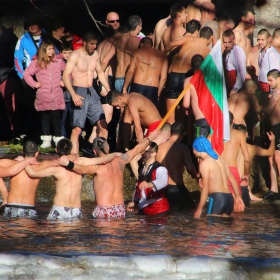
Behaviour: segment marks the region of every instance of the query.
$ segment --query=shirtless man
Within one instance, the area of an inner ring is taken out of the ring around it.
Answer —
[[[168,112],[182,91],[183,89],[184,82],[186,78],[186,74],[191,68],[191,60],[194,55],[199,54],[204,58],[209,54],[209,50],[208,46],[212,39],[213,33],[210,27],[205,27],[200,30],[200,38],[192,38],[184,43],[179,52],[172,67],[167,79],[166,86],[166,107]],[[175,122],[175,113],[173,112],[168,118],[167,122],[171,124]]]
[[[229,111],[230,125],[230,141],[224,143],[224,150],[222,154],[222,157],[228,165],[230,170],[236,181],[238,185],[238,190],[240,195],[242,194],[240,185],[242,180],[248,187],[249,181],[249,174],[250,168],[249,155],[244,136],[241,132],[236,130],[232,128],[233,122],[233,114]],[[244,172],[241,178],[237,168],[237,158],[240,147],[244,158]],[[235,197],[235,193],[232,184],[229,184],[231,194]],[[236,208],[235,211],[239,211]]]
[[[115,12],[109,12],[106,17],[106,22],[105,20],[106,25],[112,29],[115,34],[118,30],[120,26],[120,20],[119,15]]]
[[[157,133],[153,132],[149,137],[145,139],[131,150],[104,165],[94,165],[86,166],[72,163],[65,157],[60,158],[59,163],[63,166],[71,166],[71,169],[79,174],[88,174],[86,173],[94,174],[93,181],[93,187],[97,205],[93,213],[94,218],[125,218],[125,209],[123,191],[123,174],[126,163],[127,164],[138,154],[145,150],[150,143],[156,136]],[[102,157],[109,153],[109,146],[106,140],[102,137],[97,137],[93,143],[93,149],[97,156]]]
[[[222,38],[223,43],[225,50],[223,54],[223,58],[225,67],[226,87],[227,87],[228,96],[238,92],[242,86],[245,80],[246,72],[246,57],[244,52],[242,48],[235,44],[235,35],[231,29],[224,31]]]
[[[68,170],[68,167],[65,168],[60,166],[56,162],[55,166],[48,167],[43,169],[35,169],[29,165],[25,169],[26,173],[32,178],[42,178],[48,176],[55,176],[56,193],[55,194],[52,208],[47,218],[51,220],[59,219],[80,218],[82,217],[81,207],[81,203],[80,194],[82,186],[82,176]],[[101,164],[106,163],[114,158],[118,154],[114,153],[109,156],[103,159],[91,158],[79,158],[75,159],[75,163],[86,165]],[[72,144],[70,140],[65,138],[58,142],[57,147],[57,152],[61,158],[64,154],[65,156],[70,155],[72,148]]]
[[[130,91],[133,92],[137,92],[148,98],[150,100],[157,106],[158,99],[164,86],[166,81],[168,65],[168,61],[166,55],[161,51],[157,50],[152,47],[152,41],[149,37],[145,37],[140,40],[140,48],[133,51],[132,56],[131,62],[126,74],[125,81],[123,89],[123,93],[127,95],[127,90],[130,83],[131,83]],[[131,84],[132,79],[133,81]]]
[[[170,16],[169,14],[169,16],[163,19],[159,20],[155,27],[153,35],[153,45],[155,49],[159,49],[160,48],[160,44],[163,32],[164,32],[164,30],[172,24],[172,20]]]
[[[185,34],[186,30],[183,26],[183,24],[187,22],[187,15],[185,7],[181,4],[177,3],[173,5],[172,5],[170,9],[170,14],[172,21],[172,25],[166,28],[163,33],[162,36],[160,45],[160,49],[163,50],[170,42],[179,37],[181,37]]]
[[[125,74],[130,63],[131,57],[133,50],[137,49],[139,45],[139,38],[136,37],[140,32],[142,28],[142,21],[140,17],[136,15],[128,17],[128,32],[120,36],[116,37],[110,49],[103,59],[102,62],[102,69],[105,70],[109,62],[114,55],[116,55],[117,61],[117,65],[115,77],[115,87],[114,85],[115,90],[122,91],[125,77]]]
[[[195,218],[201,218],[202,210],[209,195],[210,195],[209,204],[207,212],[207,215],[212,215],[216,216],[229,217],[234,208],[238,209],[240,211],[244,211],[245,206],[239,193],[237,184],[226,162],[213,151],[210,141],[204,137],[197,137],[193,144],[193,150],[195,157],[201,159],[199,162],[199,170],[201,170],[202,184],[202,189],[199,203],[194,215]],[[227,180],[229,180],[232,185],[236,195],[234,202],[228,186]]]
[[[272,90],[272,96],[269,101],[267,106],[261,109],[262,112],[269,115],[271,124],[271,130],[275,136],[275,151],[272,157],[269,157],[270,169],[271,188],[270,192],[266,195],[267,199],[273,197],[278,197],[278,189],[280,169],[280,103],[279,105],[280,97],[280,71],[276,69],[270,70],[267,74],[267,78],[269,86]]]
[[[125,111],[124,122],[130,124],[134,123],[136,136],[139,143],[143,140],[144,136],[142,127],[148,129],[146,136],[148,136],[151,131],[155,130],[158,126],[162,119],[157,109],[153,103],[148,99],[142,95],[138,93],[133,92],[129,94],[125,94],[115,91],[112,95],[111,105],[117,108],[123,108],[127,107]],[[129,141],[124,141],[124,148],[129,149]],[[124,136],[124,140],[128,139]]]
[[[189,128],[193,128],[194,127],[194,132],[192,131],[190,132],[194,135],[194,139],[200,136],[202,136],[206,137],[209,135],[210,131],[210,127],[204,115],[200,109],[198,103],[198,98],[197,93],[195,88],[192,84],[191,86],[184,96],[182,105],[186,109],[186,113],[189,117],[189,108],[191,107],[191,111],[194,116],[194,126],[192,122],[188,121],[188,127],[188,131],[190,130]],[[191,62],[191,66],[194,73],[198,70],[204,59],[201,55],[194,55],[192,58]],[[191,76],[186,79],[184,83],[184,88],[187,86],[193,76]],[[188,137],[192,139],[191,135]]]
[[[213,32],[212,42],[213,43],[209,45],[210,50],[214,46],[219,39],[220,37],[219,23],[215,20],[217,10],[216,12],[215,6],[213,3],[209,2],[205,2],[200,5],[201,12],[201,18],[200,22],[201,24],[201,28],[204,28],[202,27],[207,26],[211,28]]]
[[[229,29],[233,29],[235,25],[235,23],[233,19],[229,16],[223,16],[221,17],[220,17],[218,21],[220,33],[219,38],[222,39],[222,36],[224,32],[225,31]]]
[[[182,208],[189,206],[193,206],[194,202],[188,189],[185,187],[183,179],[184,167],[185,167],[190,175],[195,179],[199,179],[199,174],[197,173],[192,161],[188,147],[184,144],[181,141],[185,133],[185,128],[184,124],[179,122],[174,122],[171,127],[171,136],[169,140],[163,143],[158,146],[158,152],[155,160],[162,164],[167,168],[168,172],[168,185],[165,193],[171,208],[175,207]]]
[[[95,51],[97,46],[97,39],[96,35],[88,31],[83,37],[83,46],[79,49],[72,52],[67,62],[66,68],[63,73],[63,80],[72,98],[72,103],[73,109],[71,113],[72,125],[71,141],[73,145],[73,149],[72,153],[79,153],[79,137],[85,124],[86,119],[87,117],[93,126],[97,123],[100,135],[107,137],[107,125],[104,112],[100,102],[100,98],[92,87],[93,79],[96,71],[100,81],[105,88],[107,92],[111,91],[109,85],[104,73],[101,68],[99,61],[99,56],[97,51]],[[71,84],[70,74],[72,78],[72,82]]]
[[[255,21],[255,17],[252,11],[246,10],[242,12],[241,22],[238,25],[233,31],[235,35],[236,41],[236,45],[240,46],[243,50],[245,54],[246,57],[251,50],[251,44],[250,40],[248,36],[253,33],[254,29]]]
[[[264,149],[256,145],[253,145],[246,143],[248,149],[250,161],[250,166],[255,156],[268,157],[272,157],[274,153],[275,149],[275,135],[271,132],[267,132],[268,137],[270,141],[270,145],[268,149]],[[278,200],[278,194],[270,191],[265,195],[263,199],[256,196],[252,194],[250,186],[248,186],[241,182],[242,198],[245,205],[245,206],[249,206],[250,200],[259,201],[263,200],[277,198]],[[237,167],[240,175],[244,173],[244,158],[241,150],[240,149],[238,154],[237,161]],[[242,132],[246,138],[248,134],[247,131],[246,126],[242,125],[238,125],[235,129],[236,129]]]

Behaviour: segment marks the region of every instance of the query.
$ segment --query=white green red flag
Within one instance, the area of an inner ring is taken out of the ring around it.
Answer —
[[[221,41],[219,40],[212,49],[192,78],[189,82],[195,87],[198,98],[198,104],[200,109],[204,115],[211,128],[212,133],[211,142],[214,149],[221,155],[224,148],[224,141],[230,141],[230,133],[229,118],[227,96],[223,67]]]

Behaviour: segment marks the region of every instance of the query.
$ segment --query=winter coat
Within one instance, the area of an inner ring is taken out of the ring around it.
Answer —
[[[37,65],[37,58],[35,55],[31,63],[25,71],[23,76],[26,82],[30,87],[34,88],[36,81],[31,77],[36,74],[36,78],[38,82],[42,85],[37,89],[35,103],[35,108],[37,111],[56,110],[65,110],[65,105],[64,98],[62,89],[60,85],[61,77],[61,72],[65,69],[65,64],[61,56],[57,56],[53,59],[51,63],[47,65],[47,68],[42,68]]]

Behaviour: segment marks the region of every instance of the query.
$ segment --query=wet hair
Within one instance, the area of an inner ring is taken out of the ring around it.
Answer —
[[[140,17],[137,15],[133,15],[129,17],[127,21],[128,30],[131,31],[135,30],[137,26],[139,26],[140,25],[142,21]]]
[[[235,124],[234,126],[234,130],[235,129],[242,132],[244,134],[246,134],[247,130],[247,126],[243,124]]]
[[[270,76],[274,78],[275,79],[279,78],[280,76],[280,71],[276,69],[274,69],[270,70],[267,74],[267,77]]]
[[[158,146],[155,142],[151,142],[149,145],[149,150],[152,152],[156,152],[157,154],[158,150]]]
[[[274,38],[277,39],[280,37],[280,28],[278,28],[274,30],[273,34],[272,38],[273,36],[273,40]]]
[[[86,42],[90,42],[92,40],[98,40],[98,36],[94,33],[90,31],[89,31],[85,33],[84,34],[82,38],[82,41]]]
[[[55,53],[53,53],[53,56],[51,58],[47,56],[47,55],[46,51],[48,46],[53,46],[53,43],[49,40],[44,40],[38,49],[37,54],[37,65],[41,68],[46,68],[47,65],[50,64],[50,63],[55,56]]]
[[[265,35],[267,39],[268,38],[271,36],[271,35],[267,29],[262,29],[258,31],[257,35]]]
[[[28,141],[23,144],[23,152],[24,156],[30,157],[34,157],[36,153],[38,150],[38,145],[34,142],[32,141]]]
[[[115,90],[113,92],[112,90],[112,95],[107,98],[107,100],[109,105],[111,105],[113,104],[111,103],[116,101],[118,97],[123,96],[123,93]]]
[[[242,17],[246,18],[250,12],[251,13],[254,15],[255,15],[255,14],[253,10],[248,10],[250,9],[246,10],[243,10],[241,13],[241,17]]]
[[[257,89],[257,85],[255,81],[251,79],[247,79],[249,80],[245,80],[242,86],[241,90],[245,90],[247,92],[249,88],[253,86],[254,87]]]
[[[231,35],[234,39],[235,37],[234,32],[230,29],[226,30],[225,30],[222,35],[222,37],[231,37]]]
[[[57,142],[57,152],[59,155],[60,156],[65,155],[69,155],[71,153],[72,147],[72,143],[69,139],[65,138],[62,139]]]
[[[172,5],[170,9],[170,12],[169,13],[172,19],[176,18],[178,12],[180,12],[184,10],[185,8],[182,4],[178,3],[177,3],[173,5]]]
[[[104,148],[106,144],[108,144],[106,139],[103,137],[96,137],[93,142],[93,151],[94,149],[99,156],[100,152],[103,152],[101,153],[108,154],[106,153]]]
[[[73,47],[71,41],[64,41],[61,45],[61,49],[62,51],[66,51],[73,50]]]
[[[199,69],[199,68],[203,62],[204,60],[203,56],[198,54],[197,54],[193,56],[191,60],[191,68],[194,72]]]
[[[229,111],[229,120],[230,126],[233,122],[234,117],[232,113],[232,112]]]
[[[194,19],[192,20],[191,20],[187,23],[186,28],[186,30],[187,32],[192,34],[195,33],[195,32],[200,30],[201,26],[200,22]]]
[[[171,124],[169,123],[165,123],[161,128],[160,130],[161,132],[164,131],[171,131]]]
[[[141,39],[140,42],[142,44],[146,45],[153,46],[153,42],[151,38],[147,37],[145,37]]]
[[[210,27],[206,26],[204,26],[200,31],[200,37],[205,39],[209,40],[212,35],[213,37],[213,31]]]
[[[185,125],[181,122],[174,122],[171,126],[171,135],[183,135],[185,132]]]

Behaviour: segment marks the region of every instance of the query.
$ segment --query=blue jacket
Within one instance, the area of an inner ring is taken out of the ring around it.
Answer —
[[[37,48],[29,32],[26,32],[18,41],[15,48],[14,57],[15,70],[16,70],[18,75],[22,80],[24,71],[29,65],[31,62],[32,58],[37,52]],[[39,42],[39,46],[42,42],[42,36]],[[44,34],[45,32],[46,31],[42,30],[42,35]]]

